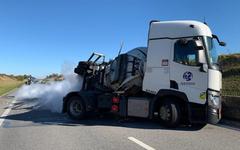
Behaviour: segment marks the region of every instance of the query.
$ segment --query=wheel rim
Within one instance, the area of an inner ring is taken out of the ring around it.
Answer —
[[[81,114],[82,112],[82,108],[81,104],[79,100],[73,100],[70,104],[70,111],[72,115],[77,116]]]
[[[159,115],[161,119],[165,121],[169,121],[170,120],[170,116],[171,116],[169,107],[168,107],[164,105],[160,107],[160,109],[159,113],[160,111]]]

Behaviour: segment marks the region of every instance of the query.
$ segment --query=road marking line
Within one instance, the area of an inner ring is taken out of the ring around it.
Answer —
[[[13,100],[12,102],[4,112],[0,117],[0,127],[1,127],[4,121],[6,116],[10,113],[11,110],[14,105],[14,104],[16,101],[17,100]]]
[[[144,143],[133,137],[128,137],[128,139],[134,142],[147,150],[155,150],[155,149],[148,145]]]

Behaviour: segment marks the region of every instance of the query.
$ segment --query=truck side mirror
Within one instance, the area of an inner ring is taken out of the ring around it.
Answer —
[[[226,43],[224,42],[219,42],[219,45],[222,46],[226,46]]]
[[[218,39],[217,35],[212,34],[212,37],[216,39],[220,46],[226,46],[226,43],[219,40],[219,37]]]

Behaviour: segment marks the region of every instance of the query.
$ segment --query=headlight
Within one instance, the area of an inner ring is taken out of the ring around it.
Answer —
[[[220,96],[219,92],[212,91],[208,91],[208,105],[213,107],[216,108],[220,108],[221,103],[220,100]]]

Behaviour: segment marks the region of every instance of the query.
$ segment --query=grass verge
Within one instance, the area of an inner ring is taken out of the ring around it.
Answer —
[[[223,78],[223,86],[222,93],[223,95],[232,96],[240,96],[240,76],[228,76],[230,77]]]
[[[6,93],[16,88],[21,86],[24,82],[22,81],[13,81],[15,80],[9,81],[1,81],[0,79],[0,96],[1,96]]]

